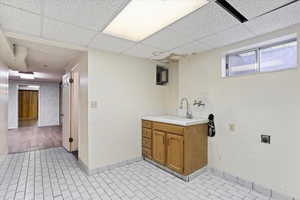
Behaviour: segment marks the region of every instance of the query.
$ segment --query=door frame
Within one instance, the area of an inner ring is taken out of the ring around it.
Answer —
[[[63,128],[63,145],[66,150],[70,152],[78,151],[79,137],[79,113],[80,115],[79,96],[80,80],[79,76],[78,65],[76,65],[76,66],[72,68],[70,72],[66,73],[63,77],[62,92],[63,98],[62,96],[63,122],[62,124]],[[68,103],[65,103],[66,104],[65,106],[63,102],[67,100]],[[65,96],[63,95],[67,95],[67,97]],[[65,93],[68,92],[68,94]]]

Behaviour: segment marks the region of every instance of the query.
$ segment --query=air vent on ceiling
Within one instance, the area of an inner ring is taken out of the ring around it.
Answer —
[[[216,0],[216,3],[226,10],[227,12],[237,19],[242,23],[244,23],[248,21],[248,19],[244,16],[236,9],[229,3],[225,0]]]

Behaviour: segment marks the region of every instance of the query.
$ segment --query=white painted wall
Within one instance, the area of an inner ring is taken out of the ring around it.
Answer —
[[[157,114],[163,114],[167,111],[166,106],[165,94],[169,87],[156,86],[155,82],[156,72],[156,63],[148,60],[93,50],[88,52],[88,92],[89,106],[93,100],[97,102],[97,108],[88,107],[88,134],[89,168],[92,169],[116,163],[141,156],[141,117],[144,115]]]
[[[59,84],[57,83],[35,82],[23,81],[19,81],[9,80],[9,99],[8,108],[9,112],[8,117],[8,128],[18,128],[18,84],[31,84],[40,86],[39,93],[39,113],[38,126],[42,127],[43,126],[54,126],[59,125]]]
[[[207,113],[213,112],[216,116],[216,138],[209,138],[209,165],[216,168],[252,181],[280,192],[294,196],[300,197],[300,192],[299,188],[300,182],[300,160],[299,156],[300,148],[300,71],[299,66],[297,69],[285,71],[227,78],[221,78],[221,59],[224,52],[275,38],[286,34],[297,33],[300,35],[300,26],[298,25],[279,31],[242,42],[195,56],[190,56],[180,62],[179,67],[179,97],[187,96],[191,99],[201,96],[207,98],[207,108],[197,113],[207,116]],[[271,145],[260,144],[260,134],[268,134],[272,136]],[[236,126],[236,132],[229,132],[228,123],[234,123]]]
[[[9,81],[9,96],[8,111],[9,109],[8,116],[8,129],[13,129],[18,128],[18,83],[17,83],[13,81]]]
[[[6,65],[0,60],[0,155],[7,154],[7,138],[8,120],[8,116],[7,118],[8,112],[8,69]]]
[[[167,85],[163,87],[167,87],[165,94],[165,103],[167,111],[166,112],[171,115],[176,115],[178,111],[179,103],[179,98],[178,100],[179,92],[179,66],[178,62],[174,62],[167,65],[167,66],[169,70],[169,81]]]
[[[38,125],[39,127],[48,126],[58,126],[59,124],[59,84],[57,83],[40,83],[39,86],[40,86],[39,95],[39,118]]]
[[[78,65],[76,69],[79,73],[79,121],[78,142],[78,148],[79,150],[78,155],[80,160],[87,166],[88,166],[89,157],[88,150],[89,145],[88,140],[88,54],[84,53],[80,58],[77,63]]]

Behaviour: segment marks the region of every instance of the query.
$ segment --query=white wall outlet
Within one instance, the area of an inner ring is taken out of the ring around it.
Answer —
[[[229,122],[228,127],[231,132],[235,132],[236,128],[236,125],[234,123],[230,123]]]

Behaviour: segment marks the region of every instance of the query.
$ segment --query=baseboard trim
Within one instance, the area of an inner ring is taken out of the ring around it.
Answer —
[[[124,166],[143,160],[142,157],[137,157],[135,158],[129,159],[127,160],[112,164],[101,167],[94,169],[89,169],[87,165],[83,162],[81,161],[83,160],[78,159],[78,164],[81,169],[88,175],[93,175],[99,173],[106,172],[104,171],[110,170]]]
[[[231,182],[235,183],[252,191],[254,191],[268,198],[276,200],[298,200],[294,197],[292,197],[288,195],[277,192],[272,189],[262,186],[252,181],[246,180],[239,177],[223,171],[219,170],[215,168],[208,168],[212,174],[219,177]]]
[[[194,172],[189,175],[185,176],[171,170],[166,167],[159,164],[145,157],[144,160],[163,170],[183,180],[187,182],[191,181],[207,170],[207,167],[204,167]]]

